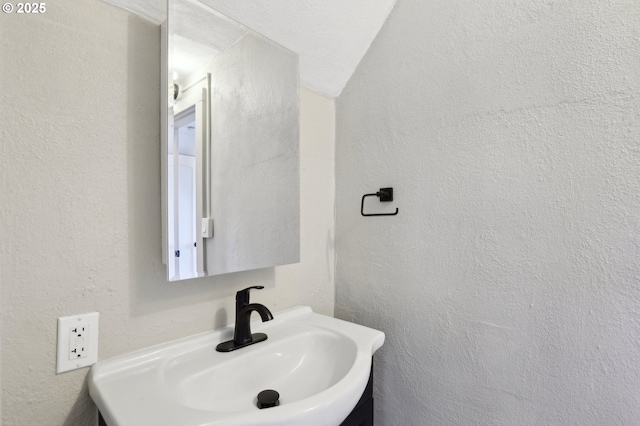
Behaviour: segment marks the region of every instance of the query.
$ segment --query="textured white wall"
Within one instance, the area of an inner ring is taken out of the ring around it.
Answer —
[[[376,422],[382,425],[640,425],[640,44],[640,3],[636,0],[526,1],[399,0],[392,14],[337,102],[336,315],[386,331],[386,344],[376,356]],[[394,186],[399,216],[386,218],[361,218],[358,209],[361,195],[384,186]]]
[[[265,285],[267,289],[253,293],[253,299],[276,311],[299,304],[311,305],[318,312],[332,315],[334,302],[333,272],[334,102],[307,90],[301,92],[301,264],[167,284],[160,254],[160,28],[129,13],[95,0],[60,0],[48,4],[45,16],[0,15],[0,56],[2,60],[0,118],[2,159],[0,268],[2,276],[2,418],[4,426],[31,425],[94,426],[95,411],[84,386],[87,369],[55,375],[56,319],[60,316],[93,311],[100,311],[100,359],[104,359],[147,346],[220,327],[233,318],[234,292],[248,285]]]

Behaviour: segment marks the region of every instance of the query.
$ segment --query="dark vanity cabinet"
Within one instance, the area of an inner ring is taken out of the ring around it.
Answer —
[[[373,426],[373,398],[369,398],[356,408],[349,416],[340,426]]]
[[[373,386],[373,365],[372,367],[369,380],[365,390],[362,396],[354,409],[344,422],[339,426],[373,426],[374,424],[373,418],[374,414],[373,407],[374,409],[372,392]]]

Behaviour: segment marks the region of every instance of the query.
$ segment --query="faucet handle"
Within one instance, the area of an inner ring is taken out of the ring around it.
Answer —
[[[248,304],[249,304],[249,293],[251,289],[264,289],[264,286],[252,286],[247,288],[246,288],[237,292],[236,295],[236,303],[243,304],[243,305]]]

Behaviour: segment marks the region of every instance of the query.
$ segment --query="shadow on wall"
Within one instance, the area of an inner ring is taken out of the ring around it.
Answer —
[[[83,381],[78,397],[71,409],[70,412],[62,426],[94,425],[98,424],[98,419],[97,412],[89,394],[88,387],[88,375],[86,375]]]
[[[249,285],[262,285],[268,288],[275,287],[275,268],[269,268],[171,283],[166,280],[166,268],[161,259],[161,195],[160,142],[160,26],[149,22],[149,26],[154,26],[155,35],[153,39],[141,37],[139,29],[142,18],[133,15],[129,18],[130,36],[128,45],[127,116],[136,118],[127,121],[127,170],[129,258],[129,281],[130,315],[134,317],[233,296],[236,291]],[[227,312],[217,312],[213,328],[218,328],[227,324]],[[155,62],[155,66],[149,67],[149,61]]]

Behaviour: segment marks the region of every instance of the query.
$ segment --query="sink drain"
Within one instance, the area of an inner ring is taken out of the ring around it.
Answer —
[[[274,390],[265,390],[260,392],[257,396],[257,408],[262,409],[273,407],[279,405],[279,393]]]

